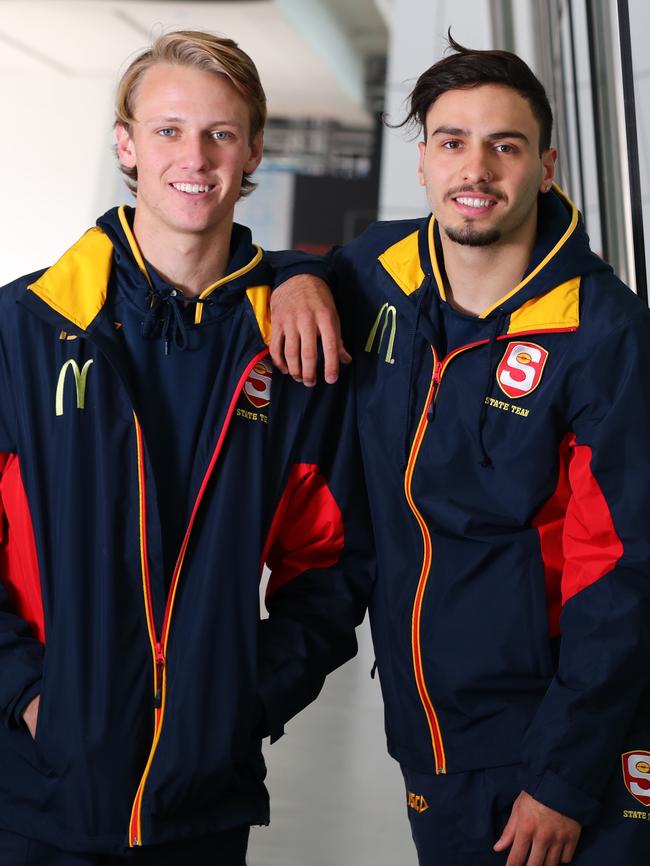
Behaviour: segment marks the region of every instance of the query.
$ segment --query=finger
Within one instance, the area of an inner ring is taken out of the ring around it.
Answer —
[[[558,866],[560,863],[563,850],[563,846],[561,842],[550,846],[546,853],[546,857],[543,861],[544,866]]]
[[[525,866],[530,849],[530,837],[520,832],[515,835],[515,838],[509,856],[506,862],[506,866]]]
[[[551,864],[547,862],[547,856],[549,849],[548,843],[533,839],[531,848],[528,853],[528,858],[523,861],[527,866],[551,866]],[[557,862],[552,865],[557,866]]]
[[[276,368],[283,374],[288,373],[288,368],[285,360],[284,349],[285,340],[283,331],[278,326],[272,330],[269,347],[271,358]]]
[[[288,369],[288,373],[297,381],[302,381],[302,365],[300,347],[300,340],[298,332],[293,328],[285,333],[284,351],[284,355]]]
[[[512,813],[499,839],[493,847],[493,850],[499,852],[504,850],[511,846],[514,840],[516,831],[516,820]]]
[[[352,356],[348,352],[342,341],[339,346],[339,361],[344,364],[350,364],[352,361]]]
[[[575,852],[580,837],[578,833],[578,835],[575,839],[565,843],[563,847],[560,862],[563,864],[567,864],[572,862]]]
[[[332,326],[332,321],[320,324],[320,331],[321,343],[323,348],[324,364],[324,378],[327,383],[332,384],[337,381],[339,373],[339,362],[342,343],[341,337],[338,328]]]
[[[317,371],[318,353],[316,327],[311,319],[299,323],[300,345],[300,349],[302,373],[302,381],[306,386],[311,387],[315,385],[317,377]]]

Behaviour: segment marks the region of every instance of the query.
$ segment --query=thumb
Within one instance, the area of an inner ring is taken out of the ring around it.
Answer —
[[[500,852],[510,847],[514,841],[517,821],[515,815],[511,813],[510,817],[500,837],[493,847],[493,851]]]

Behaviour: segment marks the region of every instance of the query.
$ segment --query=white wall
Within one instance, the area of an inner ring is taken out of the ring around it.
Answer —
[[[420,74],[442,56],[446,45],[447,28],[451,27],[453,37],[462,44],[483,50],[492,47],[488,0],[474,0],[470,3],[435,0],[426,3],[421,0],[392,0],[391,24],[387,73],[386,106],[387,119],[392,123],[401,122],[408,110],[405,101]],[[428,212],[426,198],[417,178],[418,151],[415,139],[410,138],[404,129],[393,130],[385,128],[383,139],[383,152],[380,185],[380,219],[397,219],[422,216]]]
[[[45,69],[43,73],[17,78],[0,71],[0,96],[2,101],[3,127],[0,149],[3,167],[2,192],[3,205],[0,210],[0,286],[22,274],[53,263],[113,200],[117,171],[111,149],[111,107],[113,82],[108,78],[80,79]]]

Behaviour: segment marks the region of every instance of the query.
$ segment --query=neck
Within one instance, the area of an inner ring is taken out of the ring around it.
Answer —
[[[183,233],[164,228],[148,226],[146,219],[139,219],[139,212],[136,207],[134,226],[134,234],[144,258],[153,266],[163,279],[189,296],[197,296],[209,286],[224,276],[229,258],[232,229],[232,217],[226,225],[220,224],[217,230],[202,234],[189,232]]]
[[[535,241],[536,219],[527,232],[482,247],[462,245],[450,240],[441,227],[441,237],[447,280],[448,300],[455,308],[464,313],[478,316],[490,308],[520,283],[529,264]]]

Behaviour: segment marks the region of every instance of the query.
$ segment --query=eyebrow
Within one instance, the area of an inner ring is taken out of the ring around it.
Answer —
[[[522,140],[528,144],[529,138],[522,132],[517,130],[503,130],[490,133],[485,137],[490,141],[508,138],[513,138]],[[472,134],[471,130],[448,126],[440,126],[430,134],[433,136],[441,134],[463,137],[468,137]]]
[[[168,124],[183,123],[187,122],[187,118],[176,116],[157,116],[141,122],[145,123],[149,125]],[[231,119],[216,119],[207,124],[206,128],[210,128],[216,126],[222,126],[226,125],[238,128],[242,128],[241,124]]]

